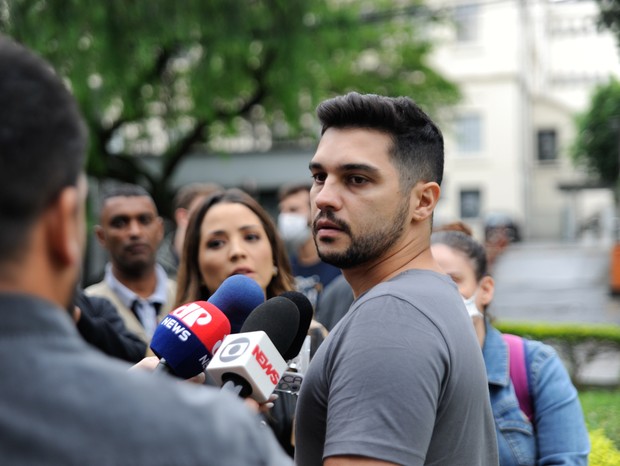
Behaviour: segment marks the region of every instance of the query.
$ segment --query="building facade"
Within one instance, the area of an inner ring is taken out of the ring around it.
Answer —
[[[430,2],[434,9],[448,10],[453,21],[436,31],[438,47],[434,56],[434,66],[459,85],[465,97],[446,126],[446,174],[443,188],[444,198],[438,210],[439,217],[447,219],[462,218],[480,233],[486,216],[499,212],[512,217],[522,228],[524,238],[532,240],[561,239],[572,240],[577,238],[586,226],[597,224],[609,234],[613,209],[613,196],[608,189],[592,189],[585,173],[574,167],[569,155],[569,147],[575,135],[574,116],[588,107],[590,94],[596,85],[620,74],[618,48],[613,34],[597,29],[598,5],[592,1],[505,0],[454,0],[446,2]]]

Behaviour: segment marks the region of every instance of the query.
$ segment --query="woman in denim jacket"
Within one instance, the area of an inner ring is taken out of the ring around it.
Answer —
[[[509,373],[509,360],[508,347],[500,332],[491,325],[485,315],[486,308],[492,300],[494,291],[494,281],[488,274],[485,248],[467,233],[451,230],[435,232],[431,238],[433,255],[445,272],[452,277],[464,299],[465,305],[472,319],[482,349],[486,367],[492,408],[494,414],[501,466],[524,465],[586,465],[589,451],[589,438],[577,393],[563,364],[553,348],[538,341],[524,340],[525,361],[532,409],[531,420],[521,411]]]

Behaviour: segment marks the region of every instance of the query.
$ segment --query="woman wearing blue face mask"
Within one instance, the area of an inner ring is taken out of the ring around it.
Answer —
[[[482,349],[486,367],[492,408],[494,414],[501,466],[524,465],[587,465],[589,449],[589,439],[577,393],[560,359],[552,347],[537,341],[523,339],[523,365],[525,373],[521,383],[515,376],[509,360],[509,346],[501,333],[490,324],[486,311],[493,298],[494,282],[487,270],[487,259],[484,247],[472,237],[460,231],[436,231],[431,238],[433,255],[445,272],[452,277],[463,297],[467,311],[471,317]],[[517,397],[517,393],[522,394],[522,384],[526,387],[528,417],[523,411],[524,405]],[[515,359],[520,356],[510,347],[510,353]]]

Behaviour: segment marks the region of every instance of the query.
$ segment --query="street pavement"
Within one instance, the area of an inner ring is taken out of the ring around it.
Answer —
[[[495,297],[489,311],[499,319],[505,320],[592,323],[611,323],[620,324],[620,296],[613,296],[609,290],[609,269],[610,245],[583,242],[581,243],[516,243],[509,246],[498,258],[493,268],[492,273],[496,283]]]
[[[611,245],[593,240],[571,243],[516,243],[509,246],[497,259],[491,271],[496,283],[494,301],[488,310],[497,320],[514,321],[611,324],[620,325],[620,296],[610,293],[609,282],[609,269]],[[597,357],[582,370],[581,378],[584,382],[596,385],[620,384],[620,353],[606,353]]]

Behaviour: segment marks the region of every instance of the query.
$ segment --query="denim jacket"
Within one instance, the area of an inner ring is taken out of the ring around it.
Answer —
[[[508,348],[499,331],[492,327],[487,321],[483,355],[486,367],[492,408],[495,420],[500,462],[500,466],[527,465],[587,465],[587,458],[589,451],[589,438],[577,392],[561,360],[552,347],[537,341],[525,340],[525,355],[531,400],[534,413],[533,422],[530,422],[520,409],[509,374]]]

